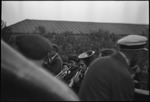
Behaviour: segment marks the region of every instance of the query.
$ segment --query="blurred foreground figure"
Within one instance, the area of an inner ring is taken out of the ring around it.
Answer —
[[[55,78],[54,77],[51,73],[49,73],[42,68],[38,65],[34,63],[30,60],[21,55],[20,53],[11,48],[11,47],[1,40],[1,85],[1,101],[77,101],[79,100],[75,93],[65,84],[61,81]],[[35,56],[32,58],[40,58],[40,56]]]
[[[142,36],[136,35],[130,35],[118,40],[117,44],[118,44],[121,50],[122,51],[116,51],[111,55],[102,57],[97,59],[90,65],[88,70],[86,74],[80,89],[79,94],[80,99],[84,101],[129,101],[127,100],[131,101],[134,100],[134,85],[133,80],[129,71],[130,68],[131,70],[131,66],[133,66],[137,64],[139,58],[136,56],[138,53],[138,52],[143,50],[145,45],[146,45],[147,38]],[[132,65],[129,64],[131,64],[132,62]]]

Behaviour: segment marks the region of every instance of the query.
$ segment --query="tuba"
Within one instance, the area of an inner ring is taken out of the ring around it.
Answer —
[[[78,58],[81,60],[83,60],[87,67],[89,66],[94,59],[95,57],[94,58],[95,51],[91,50],[84,52],[79,55]]]

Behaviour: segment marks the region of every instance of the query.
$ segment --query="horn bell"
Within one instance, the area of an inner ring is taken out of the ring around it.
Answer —
[[[89,66],[94,59],[94,57],[95,51],[91,50],[88,50],[88,51],[81,53],[78,57],[79,59],[84,61],[87,67]]]

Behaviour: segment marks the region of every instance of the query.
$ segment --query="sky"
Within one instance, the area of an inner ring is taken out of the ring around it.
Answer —
[[[149,1],[2,1],[2,14],[1,19],[5,21],[7,26],[11,25],[23,20],[28,19],[51,20],[64,21],[78,21],[93,22],[120,23],[139,24],[149,24]]]

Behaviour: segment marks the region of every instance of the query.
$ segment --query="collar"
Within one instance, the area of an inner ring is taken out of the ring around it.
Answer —
[[[56,53],[51,59],[53,60],[57,55],[58,57],[58,53]]]
[[[127,57],[124,53],[120,52],[120,53],[123,57],[128,65],[130,65],[129,59]]]
[[[111,56],[116,59],[117,59],[117,60],[122,62],[126,65],[129,66],[130,64],[128,58],[127,59],[126,55],[119,51],[115,51],[113,55]]]

